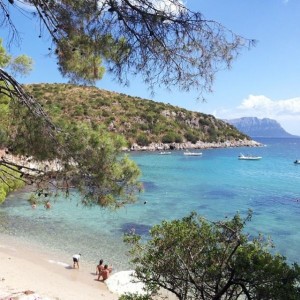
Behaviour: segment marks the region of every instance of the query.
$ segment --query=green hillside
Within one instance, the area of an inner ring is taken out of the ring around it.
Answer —
[[[236,130],[233,126],[215,118],[214,116],[196,112],[189,111],[185,109],[166,104],[99,89],[94,87],[79,86],[68,84],[32,84],[23,86],[30,93],[43,104],[44,108],[58,123],[73,122],[87,122],[93,126],[99,125],[108,130],[123,135],[130,144],[137,143],[142,146],[146,146],[152,142],[160,143],[158,142],[168,143],[175,142],[179,143],[189,141],[195,144],[198,140],[205,142],[222,142],[228,140],[236,140],[248,138],[247,136]]]

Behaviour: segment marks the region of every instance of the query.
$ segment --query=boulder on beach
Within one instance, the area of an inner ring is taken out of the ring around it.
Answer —
[[[128,271],[123,271],[113,274],[105,281],[109,290],[114,293],[119,294],[117,295],[122,295],[126,293],[137,293],[143,295],[147,293],[144,289],[145,285],[141,282],[135,277],[135,273],[132,269]]]

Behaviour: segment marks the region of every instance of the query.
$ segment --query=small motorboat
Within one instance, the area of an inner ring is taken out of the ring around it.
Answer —
[[[300,160],[298,159],[297,158],[294,162],[294,164],[300,164]]]
[[[162,155],[170,155],[172,153],[170,152],[163,151],[158,154]]]
[[[255,156],[250,154],[244,155],[245,154],[240,154],[238,157],[239,160],[259,160],[263,157],[259,156]]]
[[[183,153],[185,156],[200,156],[203,154],[200,152],[193,152],[187,151]]]

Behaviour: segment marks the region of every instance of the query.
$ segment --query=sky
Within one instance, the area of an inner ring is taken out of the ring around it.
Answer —
[[[129,86],[125,87],[116,82],[107,72],[97,84],[99,88],[131,95],[160,102],[169,103],[190,110],[210,114],[221,119],[230,119],[244,117],[270,118],[278,121],[287,132],[300,136],[300,0],[185,0],[185,5],[191,10],[201,12],[206,19],[211,19],[222,23],[225,27],[242,36],[249,39],[254,39],[258,42],[254,48],[243,50],[234,62],[230,70],[221,70],[216,75],[212,93],[204,94],[205,102],[196,99],[198,95],[197,91],[181,92],[175,87],[170,91],[158,87],[152,96],[147,86],[137,77],[131,77]],[[50,40],[44,37],[39,38],[39,26],[33,21],[17,13],[16,26],[21,34],[22,41],[20,46],[12,45],[8,50],[12,55],[26,54],[34,59],[34,68],[29,76],[16,79],[21,83],[39,83],[46,82],[51,83],[68,82],[60,74],[54,57],[49,56],[48,48],[52,46]],[[7,39],[7,29],[0,27],[0,35],[4,40],[4,46]]]

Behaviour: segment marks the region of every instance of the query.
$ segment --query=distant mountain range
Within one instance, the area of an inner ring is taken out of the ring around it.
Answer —
[[[255,117],[245,117],[241,118],[228,120],[223,120],[234,126],[240,131],[245,134],[253,138],[257,137],[272,138],[300,138],[300,137],[291,134],[285,131],[277,121],[272,119],[267,118],[259,119]]]

